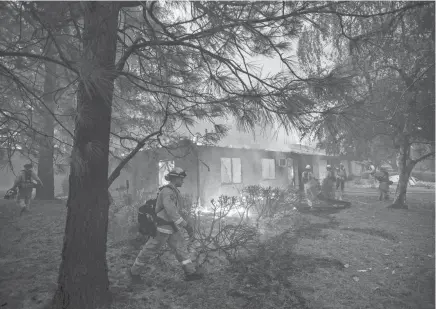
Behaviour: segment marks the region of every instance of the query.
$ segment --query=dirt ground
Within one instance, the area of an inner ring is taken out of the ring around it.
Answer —
[[[187,283],[183,281],[182,273],[174,258],[168,255],[154,262],[146,275],[147,285],[130,288],[124,273],[132,263],[138,251],[127,241],[115,242],[110,238],[107,257],[110,270],[111,290],[114,296],[113,308],[193,309],[222,308],[259,308],[352,309],[369,308],[404,309],[435,308],[434,296],[435,208],[433,194],[416,194],[409,198],[409,210],[392,210],[385,207],[389,204],[376,201],[375,196],[362,194],[358,196],[347,196],[353,203],[351,208],[340,210],[327,210],[312,212],[301,210],[276,222],[274,229],[276,233],[256,248],[254,252],[232,265],[219,258],[206,267],[207,275],[205,281]],[[18,210],[12,202],[0,200],[0,309],[40,309],[49,299],[55,288],[60,257],[66,211],[64,205],[56,202],[34,202],[32,213],[19,218]]]

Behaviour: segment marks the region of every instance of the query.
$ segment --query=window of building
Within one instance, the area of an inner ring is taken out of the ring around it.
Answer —
[[[242,178],[241,159],[239,158],[221,158],[221,182],[224,183],[240,183],[242,182]]]
[[[174,161],[159,161],[159,187],[163,186],[169,183],[166,179],[165,181],[165,176],[169,171],[175,167],[175,165]]]
[[[273,159],[262,159],[262,178],[265,179],[275,179],[275,160]]]

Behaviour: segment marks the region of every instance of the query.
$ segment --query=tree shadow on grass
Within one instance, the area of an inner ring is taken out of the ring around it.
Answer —
[[[290,281],[293,275],[300,273],[312,273],[321,268],[324,269],[344,270],[345,266],[342,262],[334,258],[318,257],[311,255],[296,254],[294,251],[294,246],[301,237],[324,237],[321,233],[322,229],[329,228],[335,228],[340,224],[330,217],[330,221],[326,223],[309,224],[298,229],[295,234],[286,231],[281,234],[271,238],[267,241],[259,245],[256,255],[250,256],[232,265],[232,269],[237,275],[237,291],[244,291],[240,294],[249,293],[261,295],[267,287],[274,289],[285,291],[287,297],[292,300],[292,308],[301,308],[305,309],[309,308],[307,302],[301,293],[301,289]],[[254,306],[254,302],[249,305]]]
[[[282,260],[280,267],[281,271],[286,271],[290,275],[303,272],[308,273],[312,273],[316,271],[316,269],[321,268],[325,269],[328,268],[333,268],[337,270],[342,270],[345,268],[343,263],[337,259],[322,257],[316,257],[309,255],[294,254],[286,259]]]
[[[325,205],[323,206],[318,206],[311,208],[303,206],[297,207],[297,208],[300,213],[307,214],[312,214],[312,215],[325,217],[329,215],[335,214],[340,212],[351,207],[352,206],[333,206]]]
[[[340,230],[350,231],[358,233],[361,233],[369,235],[378,237],[392,241],[396,242],[398,240],[397,237],[385,231],[371,228],[343,228]]]
[[[298,238],[299,238],[320,239],[318,238],[326,239],[328,235],[324,234],[322,230],[325,229],[335,229],[339,226],[339,222],[338,222],[332,218],[327,218],[331,220],[330,221],[326,223],[315,223],[299,228],[296,233]]]
[[[304,238],[317,239],[322,238],[324,239],[328,236],[323,233],[322,229],[337,229],[340,224],[332,215],[338,213],[343,210],[350,207],[317,207],[312,209],[305,207],[299,210],[300,213],[328,220],[328,222],[322,223],[310,223],[306,224],[299,228],[296,232],[298,238]]]

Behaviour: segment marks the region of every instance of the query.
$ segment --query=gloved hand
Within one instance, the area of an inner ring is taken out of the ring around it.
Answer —
[[[189,225],[186,225],[185,229],[187,232],[190,238],[192,238],[194,235],[194,231],[191,225],[187,224]]]

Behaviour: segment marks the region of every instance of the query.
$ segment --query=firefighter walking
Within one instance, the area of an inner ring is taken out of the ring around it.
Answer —
[[[322,191],[325,197],[331,199],[335,199],[335,189],[336,177],[334,171],[331,166],[332,165],[327,165],[326,168],[327,172],[326,176],[323,180],[322,185]]]
[[[313,177],[313,175],[311,171],[311,166],[309,165],[308,164],[305,168],[305,169],[302,174],[302,179],[304,187],[304,191],[307,202],[307,205],[308,203],[309,207],[313,207],[313,202],[315,198],[315,197],[311,189],[312,183],[311,181]]]
[[[389,198],[389,187],[391,183],[389,179],[389,174],[385,168],[380,168],[380,172],[375,174],[376,179],[379,181],[379,188],[378,186],[379,194],[379,200],[381,201],[390,199]]]
[[[18,192],[16,200],[18,205],[21,207],[20,216],[25,212],[29,211],[33,188],[36,186],[33,180],[37,182],[38,185],[43,186],[42,182],[32,169],[33,167],[32,163],[24,164],[24,168],[17,177],[12,188],[12,190],[18,189]]]
[[[177,189],[182,186],[186,175],[185,171],[180,168],[174,168],[164,178],[171,183],[166,186],[159,192],[156,203],[156,212],[158,219],[156,236],[148,240],[141,250],[129,272],[129,276],[133,284],[142,282],[140,275],[151,259],[157,255],[161,247],[166,243],[175,255],[184,270],[186,281],[198,280],[203,278],[203,274],[197,271],[195,266],[190,257],[185,240],[179,228],[184,228],[191,238],[194,233],[193,229],[189,223],[184,220],[180,214],[182,207],[183,200],[180,191]]]
[[[339,200],[342,200],[343,198],[344,190],[345,186],[345,182],[347,178],[347,174],[345,168],[345,166],[341,163],[339,167],[339,169],[337,173],[336,184],[336,190],[339,190]]]

